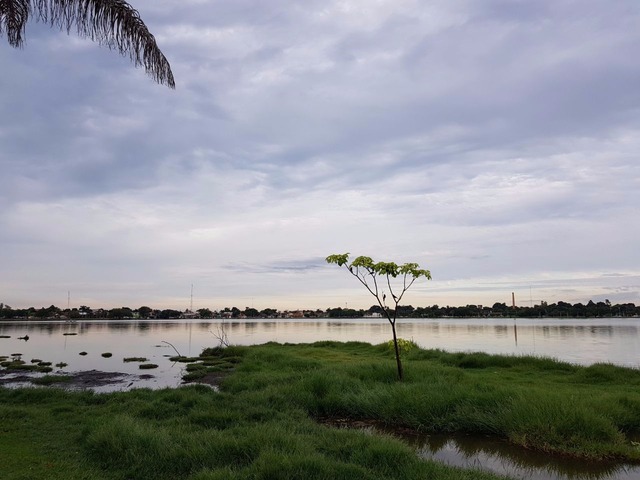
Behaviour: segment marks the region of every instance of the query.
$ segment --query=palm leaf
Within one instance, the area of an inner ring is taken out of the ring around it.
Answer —
[[[23,39],[25,26],[30,14],[31,8],[29,0],[0,0],[0,35],[6,30],[9,43],[15,47],[21,47],[23,43]]]
[[[154,37],[149,31],[136,10],[123,0],[0,0],[0,34],[6,32],[9,44],[15,47],[21,47],[24,42],[25,25],[32,14],[39,20],[71,32],[74,26],[77,34],[119,51],[123,55],[128,56],[136,66],[144,66],[146,72],[157,82],[175,89],[175,81],[168,61],[157,45]]]

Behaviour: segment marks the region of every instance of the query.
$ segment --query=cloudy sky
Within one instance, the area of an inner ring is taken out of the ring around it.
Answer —
[[[397,262],[415,261],[432,272],[433,280],[416,283],[403,302],[416,306],[509,303],[513,291],[519,304],[565,301],[640,302],[640,60],[640,5],[637,1],[397,0],[271,0],[131,0],[170,62],[178,85],[175,91],[156,84],[125,58],[96,44],[32,22],[27,27],[25,49],[12,49],[2,36],[0,46],[0,301],[15,307],[57,305],[70,306],[188,308],[192,284],[195,307],[317,308],[370,306],[374,301],[346,271],[324,264],[327,254],[344,252]]]

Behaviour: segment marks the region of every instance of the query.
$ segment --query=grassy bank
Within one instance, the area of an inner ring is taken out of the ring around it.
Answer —
[[[640,449],[630,441],[640,433],[640,371],[606,364],[585,367],[534,357],[502,356],[479,353],[465,354],[415,348],[406,354],[406,380],[398,384],[390,347],[386,345],[372,346],[362,343],[319,342],[311,345],[260,346],[248,348],[239,370],[224,383],[229,393],[266,396],[274,402],[301,407],[313,417],[339,417],[376,421],[426,432],[443,432],[491,435],[528,448],[592,459],[615,459],[640,460]]]
[[[223,380],[220,394],[203,385],[160,391],[139,390],[110,394],[74,393],[42,388],[0,391],[0,476],[4,479],[44,478],[51,479],[290,479],[344,479],[496,478],[488,475],[458,470],[418,460],[411,449],[393,438],[321,426],[314,419],[327,417],[369,420],[426,431],[490,434],[532,448],[592,458],[617,458],[640,461],[640,452],[627,435],[640,433],[640,372],[605,365],[583,368],[556,362],[523,357],[453,354],[415,349],[406,355],[406,382],[396,383],[394,359],[387,347],[355,343],[322,342],[310,345],[264,345],[207,352],[211,356],[225,357],[234,369]]]

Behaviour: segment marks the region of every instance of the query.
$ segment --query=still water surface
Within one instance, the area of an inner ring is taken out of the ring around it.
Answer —
[[[27,362],[33,358],[69,364],[63,371],[97,370],[135,374],[152,373],[153,379],[134,381],[133,386],[155,388],[179,385],[184,365],[168,360],[178,351],[181,355],[196,356],[205,348],[219,344],[216,336],[223,322],[217,320],[120,321],[95,321],[71,322],[0,322],[0,335],[11,338],[0,338],[0,356],[20,353]],[[449,351],[481,351],[489,353],[547,356],[582,365],[607,362],[640,369],[640,319],[622,319],[415,319],[399,320],[398,335],[412,340],[422,347],[443,349]],[[411,439],[421,456],[464,467],[475,467],[526,480],[602,479],[640,480],[640,467],[616,464],[589,464],[532,453],[490,439],[440,437],[432,436]],[[390,339],[390,327],[384,319],[311,320],[274,320],[224,321],[230,343],[244,345],[272,342],[308,343],[322,340],[384,342]],[[160,368],[142,372],[136,363],[123,363],[123,357],[147,357]],[[121,384],[101,390],[125,389],[133,384],[128,380]],[[104,352],[113,353],[111,358],[102,358]],[[28,341],[17,339],[29,335]],[[86,350],[87,356],[78,355]]]
[[[97,370],[140,374],[137,363],[123,363],[123,357],[144,356],[160,367],[147,372],[154,375],[153,379],[141,382],[137,386],[154,387],[175,386],[179,384],[184,365],[171,362],[167,358],[177,353],[166,342],[170,342],[181,355],[196,357],[204,348],[217,345],[216,335],[223,324],[221,320],[113,321],[97,321],[63,322],[0,322],[0,334],[11,338],[0,338],[0,355],[22,354],[25,361],[36,358],[47,361],[67,363],[66,371]],[[636,368],[640,368],[640,319],[632,318],[582,320],[564,319],[404,319],[398,321],[398,335],[404,338],[411,339],[423,348],[437,348],[449,351],[481,351],[489,353],[548,356],[573,363],[587,365],[599,362],[607,362]],[[232,344],[248,345],[269,342],[307,343],[322,340],[385,342],[390,339],[390,327],[385,319],[307,320],[266,320],[224,321],[224,327]],[[106,360],[100,355],[109,351],[114,355]],[[78,356],[81,351],[87,351],[87,356]],[[29,341],[17,339],[29,335]]]

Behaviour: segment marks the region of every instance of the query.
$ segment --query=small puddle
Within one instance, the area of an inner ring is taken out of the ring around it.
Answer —
[[[457,435],[421,434],[408,430],[388,428],[366,422],[330,419],[320,419],[321,423],[341,428],[353,428],[385,433],[401,439],[416,448],[419,458],[441,462],[445,464],[469,469],[473,468],[522,480],[640,480],[640,465],[636,465],[613,462],[594,462],[533,451],[498,440],[487,437]]]

